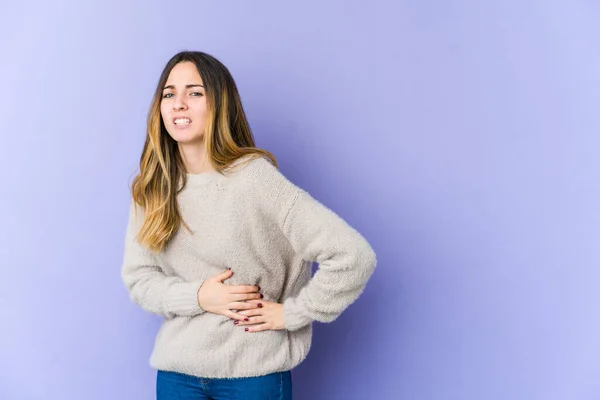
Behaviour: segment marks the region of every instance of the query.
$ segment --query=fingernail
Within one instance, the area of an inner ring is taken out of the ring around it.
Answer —
[[[247,328],[245,328],[246,333],[248,331],[250,330]]]
[[[262,303],[258,303],[258,307],[261,308],[263,307]]]
[[[236,325],[240,322],[236,320],[235,322],[234,320],[234,324],[236,324]]]
[[[244,321],[248,322],[249,320],[249,318],[245,318]]]
[[[260,294],[260,297],[261,299],[264,298],[263,294]]]

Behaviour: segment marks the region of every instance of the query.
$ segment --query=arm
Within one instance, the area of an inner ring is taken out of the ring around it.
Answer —
[[[320,266],[312,278],[296,297],[284,299],[283,311],[286,330],[294,331],[315,321],[330,322],[334,320],[351,304],[356,300],[363,291],[376,266],[376,255],[368,242],[358,232],[332,211],[316,200],[307,192],[292,183],[267,161],[260,160],[257,165],[253,181],[260,182],[260,200],[264,210],[275,218],[283,233],[297,254],[301,255],[304,260],[317,262]]]
[[[351,304],[356,300],[363,291],[376,266],[376,255],[367,241],[355,230],[336,214],[313,198],[305,191],[298,191],[292,206],[282,224],[282,230],[294,249],[304,260],[317,262],[319,267],[310,281],[295,298],[287,298],[283,304],[285,325],[288,330],[297,330],[314,321],[327,322],[333,321]]]
[[[143,211],[137,206],[137,219],[135,213],[136,204],[132,201],[130,206],[128,222],[125,238],[124,256],[121,271],[121,277],[129,293],[131,300],[146,311],[169,318],[177,316],[194,316],[206,312],[199,306],[197,294],[203,281],[187,282],[177,276],[167,276],[159,265],[158,261],[152,253],[135,239],[143,220]]]

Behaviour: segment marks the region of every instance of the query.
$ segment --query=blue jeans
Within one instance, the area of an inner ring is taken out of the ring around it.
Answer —
[[[158,370],[156,384],[156,400],[236,400],[240,399],[247,400],[292,400],[292,392],[291,371],[278,372],[262,376],[245,378],[202,378],[174,372]]]

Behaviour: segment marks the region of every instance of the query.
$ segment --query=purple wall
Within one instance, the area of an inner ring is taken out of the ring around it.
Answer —
[[[594,1],[365,1],[241,2],[174,2],[123,1],[82,2],[70,1],[1,4],[1,73],[4,78],[1,101],[0,181],[2,186],[0,245],[0,399],[88,400],[153,398],[155,373],[146,365],[160,320],[131,304],[119,277],[130,182],[143,144],[146,113],[160,71],[171,55],[184,48],[207,51],[223,61],[236,78],[259,145],[275,152],[284,173],[360,230],[378,252],[379,267],[362,298],[331,325],[317,325],[310,357],[293,372],[295,399],[528,400],[588,400],[600,398],[600,290],[600,211],[599,158],[600,8]]]

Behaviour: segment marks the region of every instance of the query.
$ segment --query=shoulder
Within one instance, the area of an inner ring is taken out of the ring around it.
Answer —
[[[232,165],[232,172],[231,177],[238,181],[238,183],[248,189],[254,187],[258,189],[275,190],[297,190],[301,189],[292,182],[267,158],[259,156],[245,156],[235,161]]]
[[[247,174],[258,171],[268,169],[273,169],[277,170],[277,168],[270,160],[263,156],[259,154],[249,155],[243,156],[239,158],[231,164],[231,168]]]
[[[260,209],[278,214],[287,212],[287,211],[300,193],[305,191],[291,181],[267,158],[260,156],[249,160],[245,160],[243,167],[232,176],[232,183],[240,190],[240,194],[247,198],[251,199],[255,206]]]

